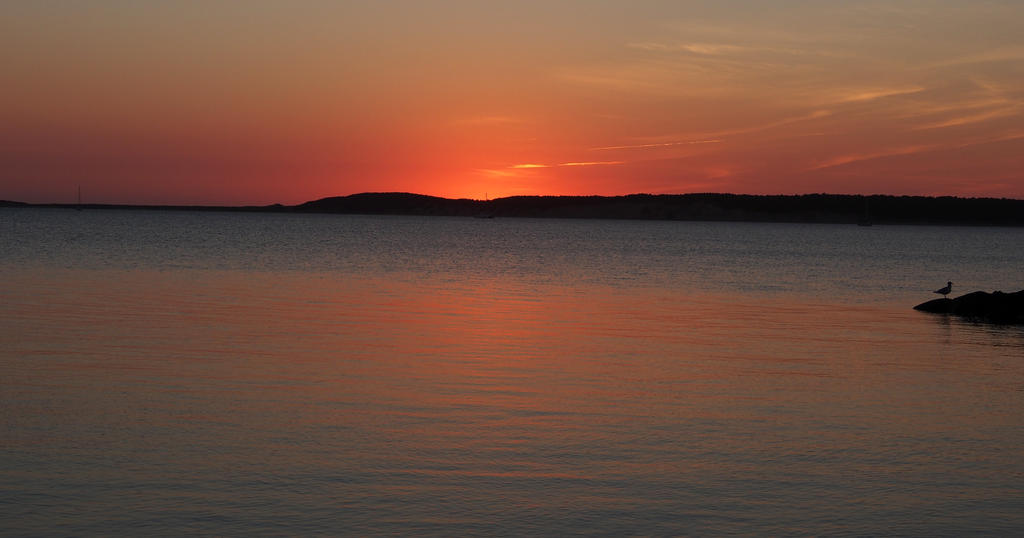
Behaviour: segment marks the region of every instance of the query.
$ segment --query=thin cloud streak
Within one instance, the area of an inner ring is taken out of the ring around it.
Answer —
[[[889,97],[912,94],[923,92],[926,88],[919,86],[906,88],[897,88],[866,90],[850,93],[837,99],[839,103],[847,103],[869,101]]]
[[[983,122],[995,119],[1014,116],[1020,114],[1022,107],[1019,105],[1005,108],[989,111],[967,116],[962,116],[919,126],[915,127],[915,130],[920,130],[939,129]]]
[[[595,151],[611,150],[632,149],[657,148],[662,147],[685,146],[689,145],[708,144],[721,143],[722,139],[710,139],[706,140],[691,140],[674,142],[658,143],[645,144],[610,146],[590,148],[590,150]]]
[[[705,55],[718,55],[745,52],[759,49],[737,45],[702,43],[674,44],[668,44],[652,42],[644,42],[642,43],[632,43],[627,45],[628,48],[646,51],[661,52],[687,52]]]
[[[931,69],[949,67],[958,67],[962,66],[997,62],[1018,61],[1024,60],[1024,47],[1012,47],[1008,48],[994,49],[978,53],[963,55],[927,64],[921,67],[927,69]]]
[[[585,166],[595,166],[612,165],[616,165],[625,164],[625,161],[596,161],[594,162],[570,162],[562,163],[556,166],[570,167]]]
[[[894,156],[908,155],[942,149],[942,145],[937,144],[933,145],[915,145],[869,153],[846,155],[833,158],[808,168],[808,170],[819,170],[841,166],[852,163]]]
[[[812,171],[841,166],[852,163],[890,157],[966,148],[976,146],[1024,139],[1024,131],[1020,132],[1013,132],[994,137],[989,137],[949,144],[925,144],[906,146],[894,149],[875,152],[842,156],[831,159],[806,169]]]
[[[661,53],[688,53],[703,56],[713,56],[767,54],[797,56],[815,56],[824,57],[849,56],[831,51],[819,49],[804,49],[792,47],[784,47],[768,45],[742,45],[726,43],[699,42],[681,43],[671,43],[648,41],[631,43],[625,45],[629,49]]]
[[[584,161],[580,162],[568,162],[553,164],[543,164],[529,163],[513,165],[508,168],[515,169],[536,169],[541,168],[564,167],[600,166],[607,165],[616,165],[625,164],[625,161]]]
[[[655,142],[640,144],[594,147],[589,150],[594,151],[600,151],[675,147],[708,144],[724,143],[727,137],[764,131],[801,122],[828,117],[834,114],[828,110],[816,110],[808,114],[787,118],[764,124],[719,131],[707,134],[708,138],[703,138],[684,140],[676,140],[665,142]]]

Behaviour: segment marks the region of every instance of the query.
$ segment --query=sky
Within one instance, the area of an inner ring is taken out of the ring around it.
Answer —
[[[480,199],[516,195],[602,195],[719,192],[762,194],[826,193],[1024,197],[1024,2],[1017,0],[826,1],[816,0],[592,0],[270,1],[10,0],[0,4],[0,199],[34,202],[74,202],[80,187],[84,202],[156,204],[293,204],[328,196],[393,191]]]

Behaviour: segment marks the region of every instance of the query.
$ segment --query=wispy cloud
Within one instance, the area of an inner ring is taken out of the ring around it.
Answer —
[[[1024,106],[1019,105],[1010,106],[964,116],[960,116],[926,124],[915,127],[915,130],[937,129],[977,123],[1005,117],[1012,117],[1020,114]]]
[[[809,113],[797,116],[784,118],[775,121],[759,124],[722,130],[709,133],[703,133],[704,136],[694,138],[678,139],[682,136],[659,137],[663,139],[670,138],[664,141],[654,141],[643,143],[594,147],[589,150],[596,151],[650,149],[693,146],[698,145],[723,143],[731,136],[735,136],[769,130],[801,122],[824,118],[833,115],[830,110],[815,110]]]
[[[625,164],[625,161],[584,161],[580,162],[567,162],[552,164],[543,164],[531,163],[517,164],[507,167],[511,169],[534,169],[541,168],[564,167],[602,166],[607,165],[616,165]]]
[[[919,93],[926,89],[921,86],[913,86],[911,87],[881,88],[851,90],[840,91],[836,98],[837,103],[847,103],[869,101],[890,97],[904,95]]]
[[[625,161],[595,161],[591,162],[570,162],[562,163],[556,166],[574,167],[581,166],[593,166],[616,165],[625,164]]]
[[[1024,131],[1014,131],[994,136],[981,137],[949,143],[921,144],[905,146],[871,152],[844,155],[828,159],[808,168],[808,170],[818,170],[836,167],[858,162],[884,158],[940,151],[946,151],[976,146],[1024,139]]]
[[[501,177],[505,178],[520,177],[532,170],[546,169],[564,167],[579,167],[610,166],[626,164],[626,161],[572,161],[573,162],[550,163],[552,164],[538,163],[523,163],[515,164],[502,168],[488,168],[476,169],[476,172],[493,177]]]
[[[895,117],[903,119],[925,117],[953,113],[960,113],[1002,107],[1006,106],[1010,101],[1003,99],[984,98],[978,99],[961,98],[955,100],[925,101],[903,104]]]
[[[629,94],[670,97],[719,95],[727,91],[735,91],[738,85],[730,81],[742,75],[744,63],[731,60],[716,60],[710,65],[702,61],[687,61],[671,59],[640,59],[638,60],[570,67],[557,74],[560,78],[573,84]]]
[[[726,44],[704,43],[670,43],[648,42],[640,42],[627,44],[628,48],[646,51],[659,52],[685,52],[706,55],[716,55],[745,52],[750,51],[755,49],[743,46]]]
[[[824,118],[834,115],[832,111],[824,109],[819,109],[803,115],[785,118],[772,122],[727,130],[720,131],[714,134],[723,137],[727,136],[745,134],[769,130],[802,122]]]
[[[888,157],[907,155],[931,151],[941,148],[941,145],[923,145],[913,145],[871,152],[849,154],[831,158],[809,167],[809,170],[818,170],[836,167],[857,162],[871,160]]]
[[[490,177],[501,177],[499,178],[514,177],[520,173],[511,169],[490,169],[480,168],[475,171]]]
[[[718,42],[669,42],[648,41],[628,43],[626,47],[630,49],[658,53],[678,53],[702,56],[753,55],[824,56],[824,57],[847,56],[827,49],[817,48],[802,48],[791,46],[772,45],[767,43],[747,44],[742,44]]]
[[[610,146],[589,148],[594,151],[607,150],[634,149],[657,148],[703,144],[708,144],[719,143],[723,140],[717,139],[708,139],[704,140],[690,140],[658,143],[640,144],[628,145]]]
[[[1010,47],[999,48],[951,57],[946,59],[929,63],[921,67],[928,69],[950,67],[956,67],[966,65],[1024,60],[1024,46],[1014,46]]]

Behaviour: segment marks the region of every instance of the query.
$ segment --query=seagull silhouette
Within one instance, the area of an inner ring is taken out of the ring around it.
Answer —
[[[948,281],[946,286],[937,290],[936,289],[933,293],[941,294],[944,298],[951,292],[952,286],[952,282]]]

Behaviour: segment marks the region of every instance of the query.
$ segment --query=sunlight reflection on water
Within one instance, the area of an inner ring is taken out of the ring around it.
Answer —
[[[809,534],[1012,534],[1024,528],[1021,412],[1024,407],[1024,334],[1019,328],[984,326],[913,312],[905,303],[859,300],[825,272],[797,291],[795,281],[848,262],[836,251],[813,262],[762,243],[763,270],[785,289],[752,291],[760,278],[715,256],[746,262],[719,237],[686,249],[687,254],[629,269],[640,259],[670,257],[658,226],[594,224],[588,233],[621,258],[610,262],[591,246],[567,252],[555,232],[583,235],[587,223],[526,222],[537,241],[497,241],[470,256],[437,234],[481,234],[477,221],[419,220],[396,219],[395,236],[388,235],[387,219],[368,219],[380,240],[358,254],[334,251],[313,254],[313,269],[275,245],[305,230],[329,245],[338,226],[370,226],[360,219],[247,221],[273,237],[207,258],[189,251],[189,241],[207,241],[196,231],[176,235],[149,221],[139,226],[163,246],[127,264],[110,241],[75,248],[85,268],[62,266],[67,252],[20,256],[19,265],[5,264],[2,306],[3,488],[6,530],[14,534],[210,533],[215,534]],[[769,228],[777,243],[826,244],[835,240],[832,229]],[[719,271],[709,282],[691,274],[672,279],[679,267],[706,267]],[[887,283],[875,280],[863,283],[869,297]],[[168,267],[170,246],[186,254]],[[247,241],[221,229],[227,243]]]

